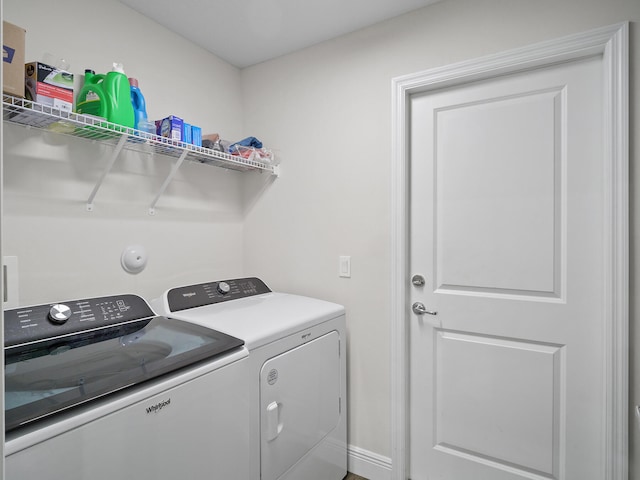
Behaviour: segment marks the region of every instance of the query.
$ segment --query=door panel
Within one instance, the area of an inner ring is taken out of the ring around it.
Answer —
[[[563,363],[563,347],[473,334],[439,331],[436,337],[436,360],[435,441],[438,449],[451,455],[474,454],[483,459],[513,465],[552,476],[556,473],[557,458],[554,447],[559,444],[557,424],[563,407],[558,386]],[[526,412],[521,408],[526,405]]]
[[[411,103],[410,273],[425,275],[426,285],[411,287],[410,302],[420,302],[438,315],[410,315],[410,470],[412,479],[476,480],[553,479],[599,480],[604,477],[604,398],[603,295],[604,249],[602,103],[602,58],[595,57],[412,96]]]
[[[505,291],[529,294],[556,294],[556,272],[561,261],[559,232],[555,229],[560,213],[560,190],[555,183],[562,160],[558,131],[561,113],[562,89],[549,92],[525,92],[505,98],[492,98],[470,104],[457,105],[435,110],[435,161],[437,173],[437,257],[438,289],[496,292]],[[522,257],[522,245],[527,245],[529,256]]]

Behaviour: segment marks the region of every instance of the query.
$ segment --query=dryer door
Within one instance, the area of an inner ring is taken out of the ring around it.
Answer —
[[[276,480],[310,451],[337,426],[341,414],[339,345],[340,337],[337,331],[333,331],[308,343],[288,351],[266,361],[261,370],[260,387],[261,417],[261,480]]]

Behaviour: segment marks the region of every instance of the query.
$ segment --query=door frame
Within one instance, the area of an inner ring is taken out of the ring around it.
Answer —
[[[629,421],[628,382],[629,237],[628,116],[628,56],[628,23],[624,22],[578,34],[464,62],[398,77],[392,79],[391,251],[391,411],[392,480],[408,479],[409,431],[409,390],[408,377],[409,369],[408,306],[409,290],[409,160],[409,102],[412,95],[480,80],[597,55],[603,57],[605,169],[603,173],[605,218],[608,227],[604,233],[605,255],[605,300],[607,321],[603,333],[607,393],[605,401],[606,480],[626,480],[628,476],[628,425]]]

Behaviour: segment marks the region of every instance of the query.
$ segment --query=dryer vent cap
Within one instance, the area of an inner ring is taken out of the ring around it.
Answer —
[[[143,271],[147,265],[148,257],[146,250],[142,245],[129,245],[123,251],[121,257],[121,267],[128,273],[133,274],[137,274]]]

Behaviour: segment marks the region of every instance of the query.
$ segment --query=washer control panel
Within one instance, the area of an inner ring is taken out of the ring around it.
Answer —
[[[262,294],[272,292],[262,280],[254,277],[246,278],[210,282],[206,283],[174,288],[168,291],[167,295],[167,299],[170,311],[174,312],[188,309]]]
[[[136,295],[126,294],[125,295],[101,297],[24,307],[4,311],[4,339],[5,347],[58,337],[107,326],[156,316],[145,300]]]

